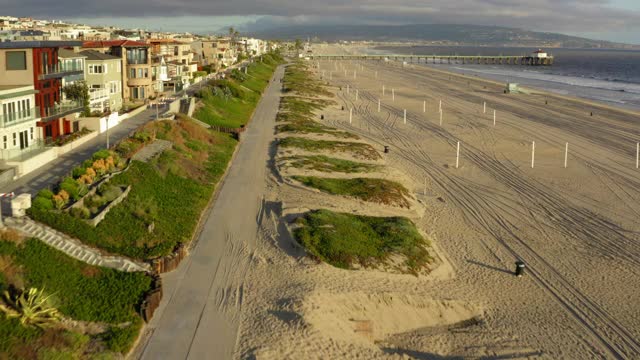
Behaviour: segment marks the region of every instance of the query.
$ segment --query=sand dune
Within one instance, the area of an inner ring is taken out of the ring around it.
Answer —
[[[418,67],[404,67],[380,63],[338,63],[323,61],[319,68],[331,72],[339,104],[323,110],[326,124],[355,133],[377,148],[392,147],[384,159],[393,177],[410,187],[423,212],[406,212],[433,241],[445,261],[428,276],[393,275],[374,271],[347,271],[312,262],[295,246],[286,228],[283,213],[289,207],[289,215],[306,208],[329,207],[369,214],[390,215],[397,210],[312,194],[284,183],[273,166],[265,199],[267,213],[263,220],[255,265],[249,275],[246,307],[243,317],[238,356],[262,359],[407,358],[427,359],[445,357],[639,358],[640,354],[639,256],[640,179],[635,164],[636,141],[640,140],[639,114],[546,94],[508,95],[502,93],[502,85]],[[527,275],[517,279],[511,274],[516,258],[527,262]],[[357,78],[342,75],[341,64],[351,71],[359,68]],[[374,329],[370,339],[362,334],[368,320]],[[535,168],[531,167],[531,145],[536,141]],[[439,125],[438,102],[443,101],[443,126]],[[457,142],[461,143],[459,169],[455,168]],[[359,90],[357,102],[353,93],[346,94],[346,85]],[[348,112],[339,108],[354,108],[354,119],[349,125]],[[564,167],[565,143],[569,143],[568,166]],[[407,125],[403,120],[403,110],[407,108]],[[395,89],[395,102],[391,98],[390,89]],[[498,114],[493,127],[493,108]],[[340,49],[322,49],[334,53]],[[381,112],[376,109],[380,97]]]

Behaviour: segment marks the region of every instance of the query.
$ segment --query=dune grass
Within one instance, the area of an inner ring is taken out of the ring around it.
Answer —
[[[323,83],[320,81],[315,79],[305,64],[300,61],[288,66],[285,70],[285,77],[283,81],[284,88],[284,92],[295,93],[299,95],[320,96],[333,96],[330,92],[325,89]]]
[[[311,156],[297,156],[287,157],[282,160],[288,161],[288,166],[300,169],[304,169],[325,172],[356,173],[366,173],[375,171],[381,168],[379,165],[362,163],[341,159],[333,158],[321,155],[315,155]]]
[[[344,153],[348,153],[353,157],[365,160],[376,160],[381,158],[380,154],[369,144],[354,142],[347,142],[324,140],[314,140],[296,137],[289,137],[280,139],[279,146],[286,148],[297,148],[312,152],[323,151],[332,151]]]
[[[406,272],[416,274],[426,267],[432,261],[426,248],[430,245],[420,234],[413,223],[409,219],[402,217],[377,217],[361,216],[344,213],[339,213],[321,209],[309,212],[296,221],[302,226],[293,231],[297,241],[302,244],[310,255],[315,258],[340,268],[353,269],[358,265],[365,267],[375,267],[379,265],[388,265],[388,261],[392,255],[400,255],[405,259],[399,270]]]
[[[310,176],[293,176],[292,178],[300,182],[306,186],[315,188],[321,191],[334,195],[348,196],[353,197],[369,202],[379,203],[387,205],[409,208],[410,204],[408,200],[409,192],[404,186],[396,182],[382,179],[368,178],[354,178],[350,179],[330,178],[325,178]]]
[[[314,121],[302,120],[294,121],[284,124],[280,124],[276,126],[276,132],[281,133],[286,132],[300,134],[324,134],[343,139],[359,139],[359,136],[351,133],[327,126],[326,126]]]

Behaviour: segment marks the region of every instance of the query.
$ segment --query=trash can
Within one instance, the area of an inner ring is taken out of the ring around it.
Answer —
[[[515,270],[515,274],[517,277],[521,277],[524,273],[525,267],[525,263],[519,260],[515,262],[516,267]]]
[[[384,153],[389,153],[389,146],[386,146],[385,144],[384,149]]]

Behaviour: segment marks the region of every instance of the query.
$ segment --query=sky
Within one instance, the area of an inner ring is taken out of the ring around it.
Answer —
[[[90,24],[113,25],[125,27],[139,27],[157,30],[203,33],[213,33],[224,27],[233,26],[245,31],[290,24],[414,24],[427,23],[493,25],[522,28],[529,30],[555,32],[606,40],[640,44],[640,0],[320,0],[84,0],[0,0],[1,13],[8,15],[50,19],[63,19]]]

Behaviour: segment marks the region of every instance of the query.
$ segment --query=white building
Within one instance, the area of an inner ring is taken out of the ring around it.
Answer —
[[[33,149],[41,147],[41,128],[35,125],[40,119],[40,109],[36,107],[35,94],[36,92],[33,85],[5,85],[0,87],[0,159],[5,162],[18,159],[27,152]]]
[[[535,58],[547,58],[548,56],[547,52],[540,49],[538,49],[532,53],[532,57]]]

